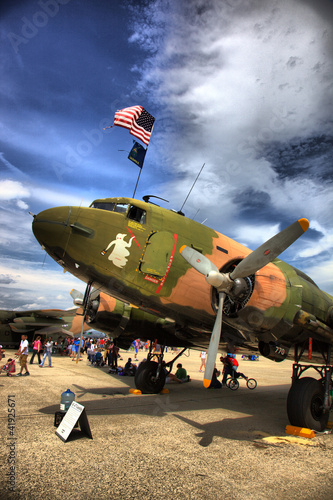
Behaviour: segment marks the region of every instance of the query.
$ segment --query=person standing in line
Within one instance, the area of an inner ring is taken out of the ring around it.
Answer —
[[[18,355],[21,368],[19,373],[15,376],[20,376],[24,375],[28,376],[30,374],[27,368],[27,360],[29,351],[28,350],[29,343],[28,342],[27,337],[28,336],[23,334],[21,337],[21,341],[19,349],[16,355]],[[25,370],[25,374],[22,373],[24,368]]]
[[[199,370],[199,372],[205,371],[204,370],[206,366],[206,351],[201,351],[200,356],[201,360],[201,364]]]
[[[47,356],[48,358],[49,363],[48,367],[52,367],[51,360],[52,347],[53,345],[52,339],[50,336],[49,339],[45,341],[44,346],[44,353],[42,361],[40,365],[38,366],[43,367],[44,365],[44,363]]]
[[[38,360],[38,364],[41,364],[41,359],[40,355],[41,347],[41,336],[37,336],[33,344],[33,352],[32,356],[30,360],[30,364],[33,364],[33,361],[36,354],[37,354]]]
[[[112,358],[112,363],[111,368],[116,369],[117,369],[117,367],[119,348],[115,345],[117,344],[113,343]]]

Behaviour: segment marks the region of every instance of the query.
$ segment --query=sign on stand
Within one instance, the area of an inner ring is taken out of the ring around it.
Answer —
[[[55,433],[61,440],[65,442],[68,438],[75,426],[78,421],[81,431],[88,437],[92,439],[92,435],[84,406],[74,401],[73,401],[66,414],[62,420]]]

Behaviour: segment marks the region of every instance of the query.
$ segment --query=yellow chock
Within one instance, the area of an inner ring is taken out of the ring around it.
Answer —
[[[285,431],[287,434],[299,436],[311,439],[315,437],[315,432],[311,430],[312,429],[298,427],[290,425],[287,425]]]
[[[141,390],[130,388],[129,391],[129,393],[133,394],[138,395],[142,394]]]
[[[161,390],[161,394],[169,394],[170,391],[168,390],[170,389],[164,388]]]
[[[333,422],[332,421],[328,421],[327,425],[326,426],[327,429],[332,429],[333,427]]]

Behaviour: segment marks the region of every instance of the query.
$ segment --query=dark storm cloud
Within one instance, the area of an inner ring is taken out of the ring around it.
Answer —
[[[4,285],[16,283],[18,280],[16,279],[20,277],[18,276],[14,278],[12,275],[6,274],[0,274],[0,284]]]
[[[268,222],[272,219],[270,214],[273,212],[273,208],[271,204],[271,199],[268,193],[263,191],[256,190],[252,188],[248,188],[244,190],[237,192],[233,197],[232,201],[236,206],[240,216],[243,219],[252,221],[254,220],[258,220],[261,222]]]
[[[318,182],[333,183],[332,173],[333,165],[333,137],[324,135],[305,138],[294,139],[288,143],[281,143],[275,142],[267,144],[263,147],[262,156],[269,161],[281,179],[289,178],[304,177],[312,178]]]

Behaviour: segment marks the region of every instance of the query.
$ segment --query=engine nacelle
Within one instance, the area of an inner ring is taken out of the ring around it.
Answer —
[[[280,362],[287,358],[289,351],[289,347],[286,346],[282,344],[279,344],[275,342],[271,342],[267,343],[260,340],[258,348],[259,347],[260,354],[267,358],[276,362]]]

